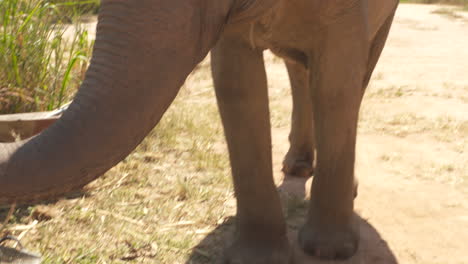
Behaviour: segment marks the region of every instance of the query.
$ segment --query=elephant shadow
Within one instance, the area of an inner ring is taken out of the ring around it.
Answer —
[[[356,214],[355,216],[359,222],[361,235],[361,239],[358,252],[351,258],[346,261],[322,261],[306,255],[299,247],[296,242],[297,234],[297,227],[289,225],[289,238],[294,250],[294,264],[354,264],[363,264],[367,263],[378,264],[397,264],[398,262],[385,240],[380,235],[376,229],[368,222]],[[231,217],[205,237],[198,245],[194,247],[191,254],[185,264],[217,264],[217,260],[221,258],[224,247],[228,241],[232,241],[233,234],[235,226],[235,217]]]
[[[373,226],[366,220],[357,214],[354,215],[355,219],[359,224],[361,237],[358,252],[351,258],[345,261],[323,261],[313,257],[308,256],[302,251],[297,243],[297,233],[305,218],[307,211],[307,202],[304,198],[304,192],[299,193],[292,201],[295,205],[290,207],[291,197],[285,189],[284,184],[278,188],[281,198],[287,221],[289,239],[294,249],[294,264],[364,264],[368,263],[377,264],[397,264],[398,262],[395,256],[387,243]],[[191,254],[187,259],[186,264],[217,264],[222,255],[223,249],[233,240],[236,217],[234,216],[228,219],[209,234],[199,243],[193,249]],[[304,186],[305,182],[296,184]]]

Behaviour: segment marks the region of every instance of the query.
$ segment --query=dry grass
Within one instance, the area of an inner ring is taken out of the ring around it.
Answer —
[[[440,8],[433,11],[433,13],[441,15],[451,19],[460,19],[465,17],[457,13],[460,9],[449,8],[445,7],[446,8]]]
[[[464,18],[464,16],[457,14],[457,12],[464,11],[468,11],[468,1],[466,0],[400,0],[400,3],[409,3],[430,4],[452,5],[455,7],[443,7],[436,10],[432,13],[439,14],[445,16],[449,18],[456,19]]]
[[[459,5],[467,5],[468,0],[400,0],[401,3],[412,3],[431,4],[442,4]]]

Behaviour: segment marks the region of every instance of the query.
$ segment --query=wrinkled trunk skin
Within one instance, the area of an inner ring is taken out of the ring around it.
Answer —
[[[126,1],[122,0],[103,0],[100,12],[93,58],[83,84],[69,108],[58,121],[40,135],[29,140],[15,143],[0,144],[0,203],[20,203],[55,197],[83,186],[104,173],[129,154],[158,122],[176,95],[185,78],[215,43],[221,31],[231,7],[230,1],[170,0],[172,1],[152,0]]]

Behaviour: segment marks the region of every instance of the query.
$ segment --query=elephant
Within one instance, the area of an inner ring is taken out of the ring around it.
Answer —
[[[224,263],[286,264],[294,261],[286,226],[272,172],[271,137],[266,76],[262,52],[268,49],[285,60],[291,81],[293,100],[293,109],[290,148],[284,162],[284,170],[287,174],[308,175],[312,173],[312,163],[316,162],[308,214],[298,236],[299,243],[305,252],[316,257],[330,259],[347,259],[358,249],[359,231],[353,220],[354,202],[354,167],[358,114],[363,95],[386,41],[399,0],[138,0],[102,0],[93,55],[85,78],[72,103],[59,120],[37,136],[22,141],[0,144],[0,203],[22,203],[59,196],[81,187],[100,176],[128,155],[160,120],[189,74],[210,51],[215,92],[227,142],[237,204],[236,236],[224,255]]]

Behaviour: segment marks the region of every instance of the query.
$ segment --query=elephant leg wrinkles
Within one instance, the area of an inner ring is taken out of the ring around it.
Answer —
[[[311,57],[311,76],[310,80],[312,95],[317,152],[317,165],[313,182],[308,216],[305,224],[301,229],[299,235],[299,241],[302,247],[307,253],[324,258],[347,258],[353,255],[357,249],[359,233],[353,219],[354,195],[354,171],[356,136],[358,116],[361,100],[362,85],[367,68],[369,44],[365,19],[360,17],[362,9],[358,12],[354,12],[342,19],[339,23],[328,25],[326,29],[327,34],[322,35],[314,48],[314,54],[321,54]],[[344,25],[352,25],[343,31]],[[346,58],[346,62],[341,62],[342,58]]]
[[[236,238],[232,246],[226,251],[224,263],[233,263],[284,264],[289,263],[290,251],[285,222],[282,212],[278,194],[273,181],[271,145],[271,136],[269,114],[267,83],[262,51],[253,49],[246,43],[238,39],[226,36],[219,41],[212,52],[212,69],[217,99],[227,141],[237,202],[237,229]]]

